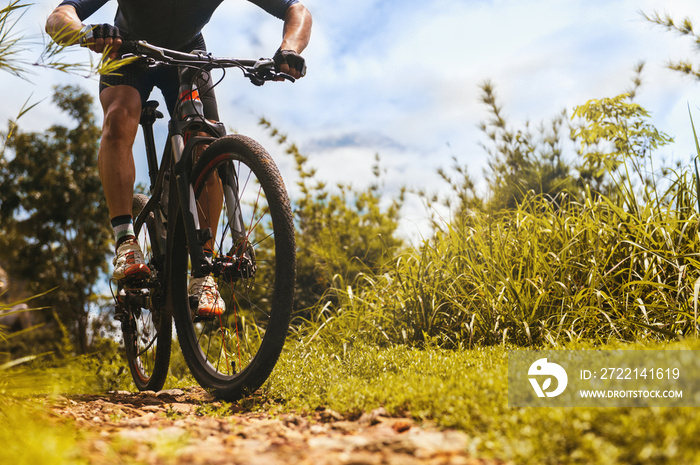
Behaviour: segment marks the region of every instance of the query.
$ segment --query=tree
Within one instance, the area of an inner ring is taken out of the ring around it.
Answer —
[[[72,334],[74,341],[82,352],[87,351],[88,315],[96,284],[107,268],[106,256],[111,250],[111,235],[106,204],[97,171],[97,155],[100,132],[92,112],[93,98],[76,86],[65,86],[54,89],[53,102],[71,118],[72,126],[54,125],[44,133],[24,132],[16,126],[8,138],[6,152],[0,160],[0,258],[12,276],[29,283],[29,292],[37,293],[56,288],[41,299],[43,304],[52,307]]]
[[[650,114],[640,105],[633,102],[631,93],[625,93],[612,98],[593,99],[574,109],[573,116],[580,118],[585,122],[579,128],[572,130],[572,137],[581,142],[581,153],[584,158],[582,173],[590,173],[595,179],[602,179],[604,175],[609,176],[614,186],[607,194],[621,193],[623,198],[633,203],[630,208],[637,209],[635,190],[631,175],[635,173],[642,182],[644,191],[644,201],[648,201],[652,191],[656,191],[654,172],[646,167],[651,163],[651,152],[674,141],[665,133],[657,129],[649,122]]]
[[[549,124],[541,124],[535,136],[531,130],[528,122],[522,130],[510,129],[503,116],[501,108],[497,101],[493,86],[489,81],[481,84],[482,102],[488,106],[492,118],[480,124],[480,128],[487,136],[490,145],[482,144],[488,155],[488,167],[485,171],[489,192],[488,206],[493,211],[515,208],[530,192],[547,195],[552,198],[563,192],[571,191],[574,187],[571,171],[572,167],[564,160],[561,142],[565,112],[553,118]]]

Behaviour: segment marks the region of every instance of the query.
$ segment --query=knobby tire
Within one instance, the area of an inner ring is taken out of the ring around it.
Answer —
[[[213,261],[226,270],[213,273],[226,307],[222,316],[201,319],[196,316],[197,297],[189,296],[187,290],[191,272],[184,226],[180,217],[173,236],[171,285],[175,324],[183,355],[195,379],[216,396],[227,401],[237,400],[254,392],[267,380],[281,353],[289,326],[293,302],[295,275],[295,246],[293,221],[289,200],[281,177],[271,157],[258,143],[244,136],[232,135],[215,140],[198,158],[192,171],[191,180],[200,222],[211,228],[213,237],[205,246],[213,249]],[[220,213],[210,207],[210,200],[218,195],[225,200]],[[240,233],[232,223],[244,224],[245,228]],[[242,221],[236,221],[236,209],[241,212]]]
[[[122,317],[128,319],[122,322],[127,361],[135,384],[138,389],[158,391],[162,388],[167,378],[172,340],[172,320],[170,308],[166,303],[162,283],[163,274],[162,257],[158,251],[155,220],[152,212],[135,233],[145,259],[152,271],[148,283],[140,286],[149,291],[149,298],[141,305],[130,303],[126,308],[127,314]],[[137,193],[133,199],[133,217],[137,218],[148,201],[148,197]],[[135,282],[133,288],[140,287]]]

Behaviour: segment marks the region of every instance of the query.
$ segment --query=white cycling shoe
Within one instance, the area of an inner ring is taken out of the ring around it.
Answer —
[[[117,248],[115,257],[113,261],[114,266],[113,277],[117,280],[134,277],[141,278],[147,278],[150,274],[150,270],[146,263],[138,242],[134,239],[130,239],[125,241]]]
[[[198,297],[198,306],[196,312],[197,316],[205,318],[219,316],[223,314],[225,310],[225,304],[218,290],[216,282],[212,276],[208,276],[200,278],[191,278],[188,287],[188,295]]]

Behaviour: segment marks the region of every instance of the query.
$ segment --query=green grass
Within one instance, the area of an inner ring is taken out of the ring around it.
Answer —
[[[21,465],[58,464],[85,464],[89,462],[82,458],[78,439],[79,433],[73,426],[59,424],[50,418],[41,408],[33,402],[27,401],[10,403],[5,399],[0,398],[0,441],[3,445],[0,449],[0,463]]]
[[[307,345],[291,343],[284,353],[261,395],[241,402],[246,409],[264,411],[273,415],[289,411],[311,415],[320,408],[329,408],[352,420],[381,406],[394,416],[410,416],[418,422],[461,430],[469,436],[469,452],[478,457],[493,457],[521,464],[657,464],[700,463],[700,447],[697,440],[700,431],[700,418],[694,408],[510,408],[507,403],[507,346],[480,347],[472,350],[448,350],[432,347],[419,349],[401,345],[383,348],[369,345],[347,346],[336,351],[317,342]],[[13,399],[0,395],[0,439],[6,446],[0,450],[0,463],[32,464],[37,463],[72,464],[88,463],[88,452],[81,450],[90,438],[90,431],[78,431],[71,423],[50,418],[38,398]],[[668,344],[614,344],[598,347],[604,349],[685,349],[700,350],[700,340],[687,340]],[[201,408],[197,413],[219,417],[231,414],[226,403],[222,408]],[[103,445],[115,458],[123,451],[123,444],[107,441]],[[568,344],[565,349],[584,349],[593,347],[587,343]],[[97,385],[82,385],[83,392],[102,388]]]
[[[700,463],[700,447],[697,440],[700,431],[700,418],[694,408],[510,408],[507,404],[507,346],[498,346],[456,351],[433,348],[419,349],[402,346],[383,348],[362,345],[336,353],[317,343],[307,347],[299,344],[284,354],[266,387],[265,396],[274,400],[278,409],[307,412],[326,406],[352,419],[381,406],[393,415],[408,415],[417,420],[463,431],[470,436],[470,449],[479,456],[494,457],[522,464],[603,464]],[[615,344],[597,348],[663,349],[700,349],[700,341],[695,340],[663,345],[636,344],[630,345]],[[570,344],[567,349],[592,348],[590,344]],[[263,407],[268,410],[275,407],[268,404]]]

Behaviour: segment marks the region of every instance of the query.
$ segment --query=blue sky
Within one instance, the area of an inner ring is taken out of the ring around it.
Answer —
[[[700,84],[664,68],[669,59],[700,58],[690,42],[645,21],[638,11],[668,13],[679,20],[687,15],[700,26],[700,3],[688,0],[522,0],[518,1],[440,0],[357,0],[353,2],[304,1],[315,17],[312,43],[305,54],[309,69],[307,77],[294,84],[269,84],[257,89],[232,74],[217,90],[222,118],[231,128],[259,139],[273,152],[275,148],[255,122],[264,115],[296,142],[325,180],[363,185],[371,178],[371,165],[376,152],[382,157],[387,192],[395,192],[402,186],[438,191],[444,188],[434,171],[449,166],[454,155],[480,180],[486,154],[478,144],[484,140],[476,125],[488,115],[479,100],[479,83],[491,79],[510,122],[518,125],[527,120],[538,123],[587,100],[616,95],[628,88],[635,63],[645,60],[644,84],[636,100],[652,113],[652,123],[675,138],[677,142],[657,155],[687,163],[694,149],[687,108],[689,103],[700,121]],[[243,57],[270,56],[280,43],[281,22],[243,0],[226,0],[205,30],[208,46],[214,54]],[[66,82],[80,83],[97,95],[97,82],[52,71],[38,71],[31,84],[2,73],[0,82],[13,91],[1,110],[3,119],[11,118],[31,92],[34,100],[50,96],[51,85]],[[60,120],[60,114],[46,102],[24,117],[23,128],[40,130]],[[54,3],[44,2],[33,5],[20,23],[23,30],[38,34]],[[419,200],[410,198],[405,213],[404,231],[414,238],[426,231]],[[295,190],[292,161],[282,154],[276,157],[290,190]],[[117,2],[111,2],[88,22],[111,21]],[[88,51],[73,53],[74,59],[88,59]]]

